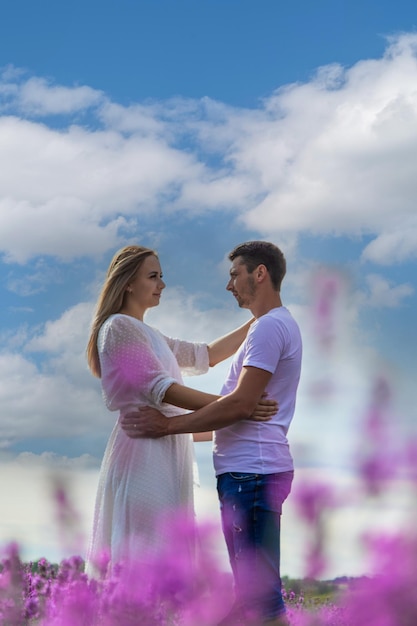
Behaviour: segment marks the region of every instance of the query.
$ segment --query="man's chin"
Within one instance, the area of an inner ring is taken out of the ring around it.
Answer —
[[[238,296],[234,295],[236,301],[240,309],[241,308],[247,308],[247,304]]]

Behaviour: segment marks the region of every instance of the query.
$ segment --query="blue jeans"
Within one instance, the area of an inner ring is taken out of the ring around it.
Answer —
[[[282,504],[290,492],[294,471],[272,474],[226,473],[218,476],[217,487],[220,502],[223,530],[234,578],[236,597],[236,609],[242,616],[259,617],[265,620],[272,619],[285,612],[285,607],[281,592],[280,561],[280,524]]]

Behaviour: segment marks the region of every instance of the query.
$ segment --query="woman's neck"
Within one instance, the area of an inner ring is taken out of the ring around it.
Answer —
[[[144,321],[144,315],[146,311],[147,310],[143,311],[138,309],[134,307],[129,307],[125,306],[118,312],[120,313],[137,319],[142,322]]]

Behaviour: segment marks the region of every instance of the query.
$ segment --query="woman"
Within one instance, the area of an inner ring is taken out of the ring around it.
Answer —
[[[87,349],[88,364],[93,374],[101,379],[103,394],[108,409],[119,411],[119,416],[145,405],[159,408],[167,417],[180,413],[182,409],[195,410],[217,399],[217,396],[185,387],[182,383],[181,372],[188,374],[201,374],[236,351],[246,335],[250,322],[208,345],[177,340],[166,337],[143,321],[146,310],[158,305],[165,285],[157,253],[150,249],[138,246],[126,246],[116,254],[111,262],[98,302]],[[104,553],[108,554],[111,564],[134,557],[145,550],[154,550],[164,545],[164,538],[158,529],[162,516],[178,511],[193,514],[193,453],[191,435],[175,435],[158,439],[133,439],[127,436],[117,421],[108,443],[102,463],[95,509],[93,533],[88,555],[88,570],[92,571]],[[266,400],[261,403],[264,412],[267,405],[273,403]]]

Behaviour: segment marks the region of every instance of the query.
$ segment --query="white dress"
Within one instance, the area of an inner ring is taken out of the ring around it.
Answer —
[[[181,510],[193,514],[193,448],[191,434],[173,435],[157,439],[134,439],[127,437],[117,421],[108,442],[101,467],[95,507],[93,531],[87,557],[87,573],[94,574],[94,565],[107,553],[112,564],[139,556],[142,552],[163,547],[167,540],[157,523],[163,518]],[[205,373],[209,368],[207,345],[167,338],[155,329],[130,316],[118,314],[109,317],[101,327],[98,338],[98,346],[103,394],[107,407],[121,415],[145,405],[155,407],[168,416],[184,413],[184,410],[162,402],[166,391],[173,382],[182,383],[181,371],[188,375]]]

